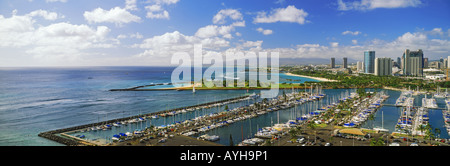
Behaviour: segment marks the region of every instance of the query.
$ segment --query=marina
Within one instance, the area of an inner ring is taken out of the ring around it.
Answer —
[[[159,144],[178,136],[191,137],[224,145],[229,145],[231,135],[239,140],[236,145],[245,146],[263,145],[268,140],[275,140],[286,135],[288,130],[311,122],[318,124],[330,124],[336,120],[336,125],[348,128],[355,128],[366,127],[370,120],[369,116],[376,116],[383,107],[385,101],[390,98],[385,91],[377,92],[373,97],[360,100],[351,100],[359,97],[357,93],[350,91],[336,95],[324,95],[320,88],[316,86],[316,90],[308,89],[306,93],[294,89],[290,92],[280,95],[276,98],[267,100],[260,99],[257,94],[252,94],[242,97],[193,106],[138,116],[131,118],[119,119],[58,131],[53,131],[40,134],[50,139],[62,134],[70,136],[75,142],[96,145],[111,145],[138,139],[141,142],[160,137],[165,139],[158,139]],[[414,135],[422,135],[423,131],[415,130],[421,125],[425,125],[429,120],[427,109],[411,110],[406,109],[412,107],[399,107],[404,110],[396,125],[396,130],[391,130],[384,128],[384,117],[380,127],[370,127],[376,132],[386,132],[390,131],[404,133],[407,129]],[[343,110],[337,109],[338,103],[345,103],[348,99],[353,107],[352,116],[347,119],[324,118],[325,113],[330,112],[338,113]],[[264,123],[257,123],[263,118],[271,117]],[[234,131],[227,136],[225,130],[230,130]],[[99,134],[103,132],[112,133],[107,135]],[[72,145],[76,144],[72,142],[63,144]],[[414,98],[408,100],[414,104]],[[384,107],[397,108],[393,105]],[[280,121],[280,112],[283,116]],[[243,124],[247,126],[244,131]],[[226,105],[229,109],[224,109]],[[381,117],[385,113],[381,112]]]
[[[284,98],[279,98],[270,100],[260,104],[264,107],[257,108],[256,104],[253,104],[226,110],[222,112],[210,113],[203,113],[203,115],[197,116],[192,119],[183,120],[182,115],[178,122],[173,118],[174,123],[153,127],[153,129],[160,130],[172,130],[176,127],[180,128],[184,128],[184,130],[179,132],[180,135],[188,136],[195,135],[206,132],[215,128],[225,126],[232,123],[261,115],[267,112],[276,111],[281,109],[285,109],[297,104],[319,100],[325,96],[321,94],[311,95],[296,93],[285,94]],[[180,114],[194,111],[197,112],[201,109],[208,109],[236,102],[258,98],[255,93],[244,98],[243,97],[199,105],[187,108],[167,111],[125,119],[117,119],[110,125],[111,121],[100,123],[103,125],[93,124],[87,125],[92,127],[79,130],[83,127],[75,127],[77,131],[70,131],[70,129],[64,129],[68,131],[63,133],[85,138],[89,132],[95,132],[98,130],[105,131],[110,130],[113,128],[119,128],[124,125],[136,123],[138,127],[140,122],[140,128],[130,132],[131,131],[115,134],[106,140],[101,141],[97,138],[93,139],[86,139],[86,142],[90,140],[99,143],[107,143],[107,140],[113,141],[119,141],[127,139],[131,137],[140,137],[153,131],[147,127],[150,119],[164,118],[164,122],[169,117],[175,117]],[[213,140],[210,135],[204,135],[199,139],[206,140],[212,140],[217,141],[215,136]],[[295,100],[297,95],[304,95],[308,96],[299,100]],[[41,133],[41,136],[48,136],[48,133]],[[141,127],[143,123],[145,123],[145,127]],[[158,133],[158,135],[164,135],[164,133]],[[56,135],[54,131],[52,135]]]

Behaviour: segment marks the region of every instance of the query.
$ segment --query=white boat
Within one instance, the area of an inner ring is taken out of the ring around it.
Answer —
[[[201,136],[200,135],[199,139],[210,141],[217,141],[221,138],[219,136],[215,135],[210,135],[206,134]]]
[[[376,127],[372,129],[379,132],[386,132],[386,133],[390,131],[387,129],[382,128],[378,127]]]

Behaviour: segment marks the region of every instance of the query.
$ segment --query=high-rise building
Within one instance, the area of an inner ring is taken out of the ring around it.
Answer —
[[[335,68],[335,58],[331,58],[331,62],[330,66],[331,68]]]
[[[448,60],[449,59],[445,58],[443,64],[443,68],[448,68]]]
[[[423,58],[424,62],[423,61],[423,65],[424,63],[423,68],[428,68],[429,64],[428,58]]]
[[[399,57],[397,57],[397,64],[398,66],[397,67],[401,68],[401,58]]]
[[[423,60],[423,52],[420,48],[418,51],[411,51],[408,49],[407,48],[403,54],[402,59],[404,59],[402,63],[403,63],[403,74],[408,76],[423,76],[423,65],[424,67]]]
[[[363,63],[360,61],[358,61],[357,64],[357,72],[362,72],[363,70]]]
[[[447,68],[450,68],[450,56],[448,56],[447,61]]]
[[[374,73],[374,67],[375,55],[375,51],[365,51],[364,54],[364,73]]]
[[[344,57],[343,60],[343,68],[348,68],[347,63],[347,57]]]
[[[375,58],[375,65],[374,63],[375,69],[374,74],[378,76],[391,75],[392,73],[392,59],[390,58]]]

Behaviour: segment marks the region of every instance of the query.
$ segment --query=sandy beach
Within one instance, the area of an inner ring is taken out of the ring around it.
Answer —
[[[303,77],[317,80],[325,82],[340,82],[336,80],[332,80],[324,78],[318,77],[314,77],[302,75],[295,74],[289,73],[285,73],[286,75],[295,76]]]

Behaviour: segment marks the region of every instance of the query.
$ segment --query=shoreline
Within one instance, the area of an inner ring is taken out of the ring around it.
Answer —
[[[303,75],[301,75],[290,73],[283,73],[290,76],[295,76],[308,78],[324,82],[340,82],[336,80],[325,79],[327,78],[315,77]]]

